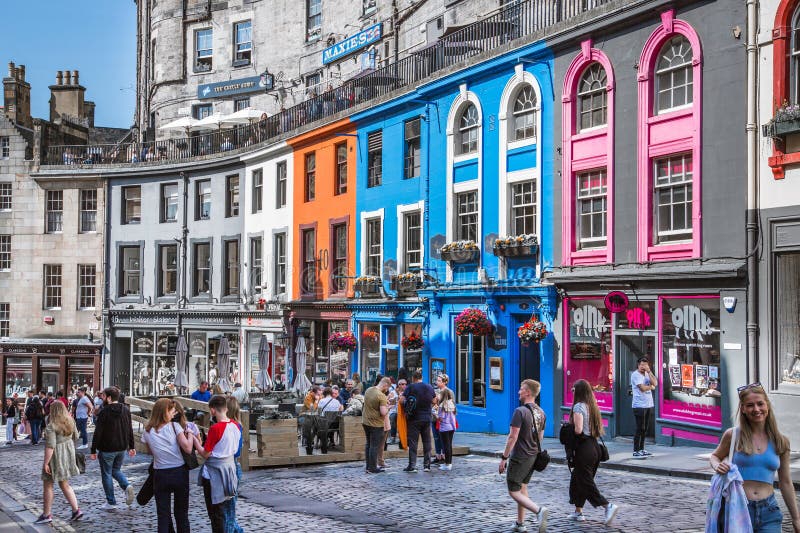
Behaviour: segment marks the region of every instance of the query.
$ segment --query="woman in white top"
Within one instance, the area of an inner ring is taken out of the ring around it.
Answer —
[[[149,452],[153,457],[154,479],[154,493],[156,502],[158,521],[158,533],[167,533],[173,529],[171,511],[171,497],[174,493],[174,513],[177,533],[190,532],[188,512],[189,508],[189,471],[185,465],[181,451],[188,453],[192,451],[196,437],[185,429],[178,423],[172,421],[176,413],[173,400],[162,398],[155,402],[150,418],[142,435],[142,441],[147,447]]]

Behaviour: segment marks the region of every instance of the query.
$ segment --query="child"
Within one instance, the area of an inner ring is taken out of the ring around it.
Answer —
[[[199,452],[206,460],[201,468],[198,482],[203,488],[206,506],[211,524],[212,533],[225,533],[227,524],[232,523],[235,519],[234,497],[238,490],[238,481],[234,456],[240,446],[241,430],[227,415],[227,398],[222,395],[214,395],[209,402],[210,414],[218,421],[210,428],[204,448],[200,446],[199,439],[194,440]]]

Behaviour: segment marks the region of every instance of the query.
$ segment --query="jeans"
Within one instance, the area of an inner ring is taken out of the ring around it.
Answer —
[[[189,470],[184,466],[172,468],[154,470],[154,489],[158,521],[158,533],[170,533],[174,530],[178,533],[190,533],[189,516]],[[176,529],[173,528],[171,507],[173,494],[174,496],[174,513]]]
[[[7,419],[6,428],[6,439],[9,444],[15,441],[15,436],[14,432],[15,426],[13,422],[13,418]]]
[[[98,456],[101,473],[101,479],[107,502],[112,505],[116,505],[116,501],[114,493],[113,480],[117,481],[121,489],[125,490],[129,484],[128,480],[122,472],[121,468],[126,451],[108,452],[99,451]]]
[[[390,422],[390,437],[395,440],[398,436],[397,429],[397,411],[389,414]]]
[[[88,418],[76,418],[76,426],[80,434],[82,440],[82,444],[85,446],[88,442],[88,437],[86,427],[87,429]]]
[[[634,439],[634,452],[640,451],[644,449],[645,439],[647,434],[652,408],[633,408],[633,411],[636,423],[636,427]]]
[[[774,494],[767,498],[755,501],[748,499],[748,510],[753,528],[753,533],[780,533],[782,529],[782,525],[783,516]]]
[[[212,533],[233,533],[236,531],[231,524],[235,522],[235,505],[232,498],[218,504],[211,504],[211,487],[210,482],[207,478],[202,478],[202,482],[204,497]]]
[[[366,466],[367,471],[372,472],[377,471],[378,450],[382,447],[382,442],[384,434],[383,426],[375,427],[362,424],[363,426],[366,438],[365,450]]]
[[[407,441],[409,452],[409,467],[416,467],[418,440],[421,434],[422,438],[424,458],[423,467],[429,469],[431,461],[431,423],[427,420],[422,421],[416,420],[408,420],[407,425],[407,431],[408,437]]]
[[[431,429],[433,436],[434,446],[437,457],[443,454],[443,446],[439,431],[436,428],[435,419],[431,423]]]
[[[230,501],[230,503],[225,512],[225,531],[233,533],[243,533],[243,530],[236,519],[236,507],[238,500],[238,491],[241,487],[241,482],[243,474],[239,458],[236,456],[236,466],[238,485],[237,494]]]
[[[452,464],[453,439],[455,431],[451,430],[452,431],[439,431],[440,438],[442,442],[443,451],[445,458],[445,463],[448,465]]]
[[[32,444],[37,444],[40,438],[41,434],[41,427],[42,419],[31,419],[29,420],[31,431],[31,440]]]

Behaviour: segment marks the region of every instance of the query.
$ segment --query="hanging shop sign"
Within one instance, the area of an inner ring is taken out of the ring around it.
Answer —
[[[604,305],[611,313],[621,313],[628,309],[629,303],[629,299],[625,293],[621,291],[611,291],[604,297]]]
[[[269,74],[262,74],[262,75],[227,81],[198,85],[198,98],[203,99],[216,98],[256,92],[268,90],[272,88],[274,78]]]
[[[503,350],[508,347],[507,334],[507,330],[506,326],[498,324],[495,327],[492,335],[488,337],[489,343],[490,348],[496,350]]]
[[[323,64],[328,64],[351,54],[381,39],[382,35],[382,23],[378,23],[323,50]]]

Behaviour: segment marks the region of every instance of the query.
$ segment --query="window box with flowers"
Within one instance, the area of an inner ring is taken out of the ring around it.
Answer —
[[[495,240],[493,246],[493,252],[495,256],[500,257],[532,256],[536,254],[538,250],[538,239],[536,235],[532,234],[524,234],[522,235],[501,237]]]
[[[266,302],[267,301],[263,298],[260,298],[257,302],[257,310],[265,310]]]
[[[493,329],[493,325],[484,311],[474,308],[466,308],[455,318],[456,333],[459,337],[471,334],[474,336],[487,336],[491,334]]]
[[[790,134],[800,133],[800,105],[785,102],[782,106],[776,110],[774,117],[763,127],[763,136],[768,137],[781,139]]]
[[[329,344],[334,351],[354,351],[357,345],[357,341],[353,333],[349,331],[336,331],[328,339]]]
[[[424,346],[424,341],[420,335],[413,330],[409,335],[402,337],[401,344],[405,352],[417,352],[422,350]]]
[[[382,283],[381,278],[374,276],[361,276],[356,279],[354,285],[354,290],[360,293],[362,298],[375,297],[380,296],[380,287]]]
[[[417,291],[421,286],[421,281],[418,274],[412,273],[405,273],[397,275],[392,278],[391,286],[392,290],[396,291],[398,295],[407,296],[415,296]]]
[[[546,338],[548,334],[547,326],[535,316],[534,316],[518,328],[518,337],[524,346],[528,346],[532,342],[537,343]]]
[[[472,263],[477,262],[480,254],[480,250],[477,244],[473,241],[456,241],[444,245],[440,250],[441,260],[453,263]]]

